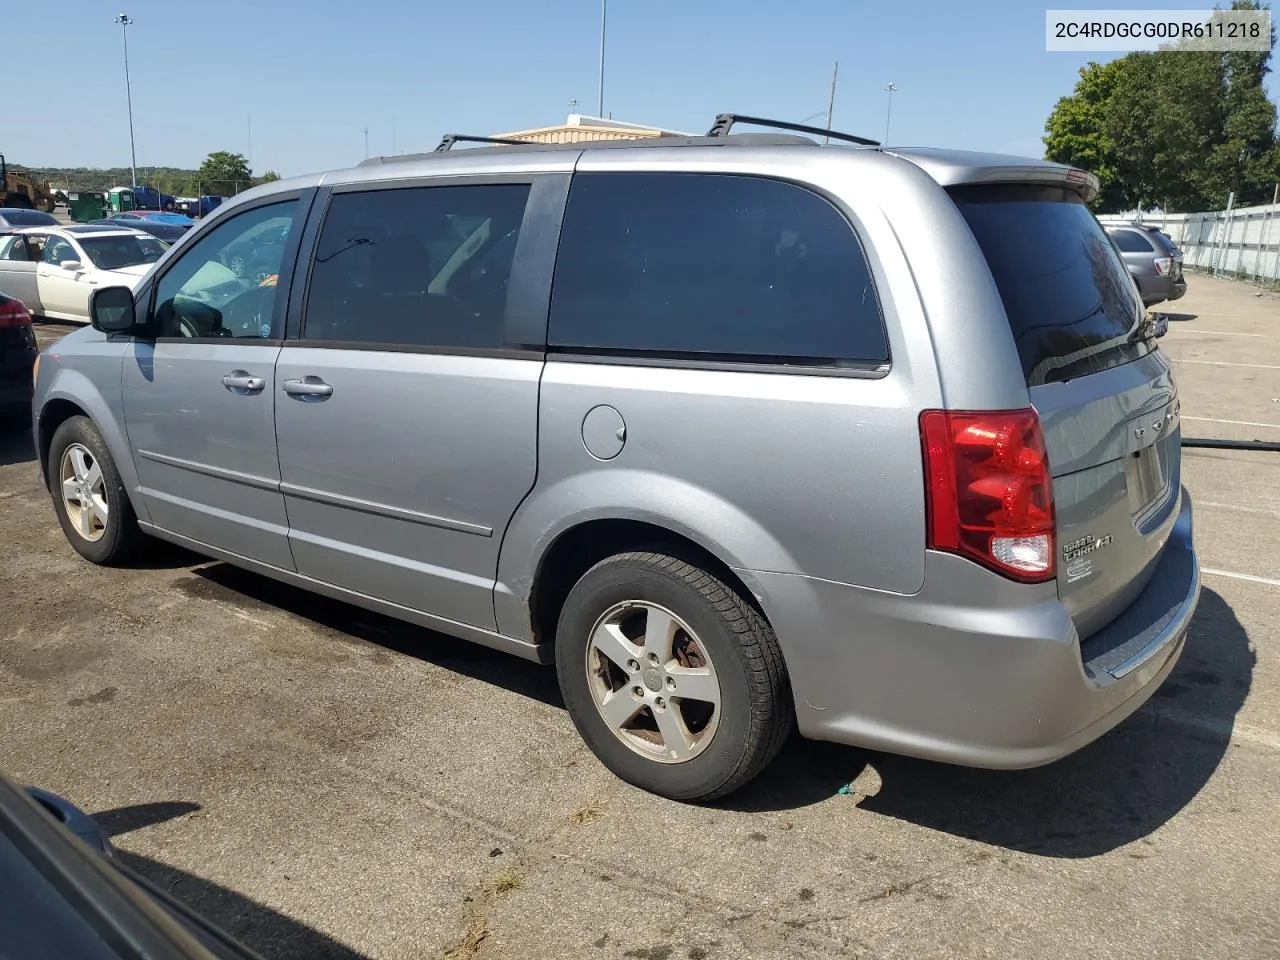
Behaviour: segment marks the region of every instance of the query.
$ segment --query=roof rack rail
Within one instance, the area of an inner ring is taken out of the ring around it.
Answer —
[[[474,135],[454,134],[449,134],[444,136],[433,152],[448,152],[455,143],[463,142],[510,145],[529,145],[530,141]]]
[[[740,123],[823,136],[866,146],[880,146],[880,142],[855,135],[807,125],[731,113],[717,115],[715,122],[707,133],[708,137],[726,137],[734,125]]]

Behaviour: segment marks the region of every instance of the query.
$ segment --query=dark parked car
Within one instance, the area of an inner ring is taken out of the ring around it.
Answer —
[[[170,960],[253,960],[254,954],[119,862],[102,830],[86,814],[58,796],[37,790],[24,791],[0,775],[0,958],[74,958],[78,960],[139,960],[143,957]]]
[[[43,211],[23,208],[0,207],[0,230],[12,228],[35,226],[55,226],[59,223],[53,216]]]
[[[29,422],[33,379],[33,368],[38,352],[30,315],[23,302],[0,292],[0,428],[11,426],[25,427]]]
[[[141,230],[169,243],[177,242],[195,223],[182,223],[167,219],[171,215],[147,216],[124,211],[109,218],[91,221],[91,223],[118,226],[126,226]]]
[[[1178,300],[1186,293],[1186,283],[1182,273],[1183,255],[1170,238],[1154,226],[1136,223],[1119,226],[1107,226],[1106,230],[1119,249],[1124,263],[1137,283],[1144,305],[1148,307],[1164,301]]]

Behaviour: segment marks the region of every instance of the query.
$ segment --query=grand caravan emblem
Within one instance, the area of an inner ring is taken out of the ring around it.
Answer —
[[[1092,554],[1111,545],[1113,540],[1112,535],[1108,534],[1099,537],[1089,535],[1063,545],[1066,579],[1068,584],[1077,582],[1092,576],[1094,572]]]
[[[1092,535],[1085,536],[1063,546],[1064,560],[1071,561],[1086,556],[1111,545],[1113,541],[1113,535],[1107,534],[1100,537],[1096,537]]]

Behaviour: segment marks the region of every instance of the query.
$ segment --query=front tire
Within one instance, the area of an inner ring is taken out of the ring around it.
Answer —
[[[762,771],[775,757],[793,726],[794,712],[784,663],[773,630],[756,609],[716,576],[683,560],[658,553],[636,552],[613,556],[592,567],[571,590],[560,615],[556,639],[557,676],[570,716],[587,745],[614,774],[637,787],[680,801],[705,802],[730,794]]]
[[[88,417],[74,416],[63,422],[54,433],[49,451],[48,472],[55,510],[67,540],[82,557],[96,564],[117,565],[132,559],[141,551],[146,538],[138,526],[135,513],[108,447],[99,430]]]

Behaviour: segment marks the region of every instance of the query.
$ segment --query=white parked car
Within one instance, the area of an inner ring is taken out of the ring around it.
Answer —
[[[120,226],[75,225],[71,226],[22,228],[0,236],[0,291],[23,302],[32,315],[52,319],[88,323],[88,298],[95,287],[124,285],[133,288],[167,249],[167,244],[139,230]]]

